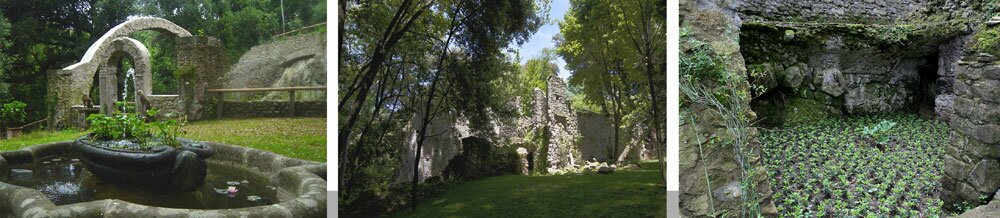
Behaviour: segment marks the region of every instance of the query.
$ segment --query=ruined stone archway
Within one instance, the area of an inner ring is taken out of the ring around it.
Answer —
[[[104,72],[115,72],[115,66],[111,66],[100,69],[105,63],[116,63],[121,60],[121,54],[129,54],[135,61],[137,86],[147,93],[152,90],[149,83],[151,79],[149,53],[145,46],[135,40],[126,37],[133,32],[144,30],[155,30],[176,37],[191,37],[191,33],[179,26],[165,19],[150,17],[143,17],[126,21],[116,26],[103,35],[89,48],[79,62],[59,70],[49,72],[48,100],[49,124],[50,128],[62,128],[75,119],[77,115],[72,111],[71,106],[76,105],[81,105],[83,96],[92,85],[92,79],[99,69]],[[102,74],[102,83],[114,84],[113,75],[109,77]],[[115,100],[102,97],[101,105],[110,105]],[[102,89],[116,89],[113,87],[109,88],[102,85]]]
[[[141,90],[146,94],[152,94],[151,89],[151,67],[150,54],[147,48],[139,41],[126,37],[120,37],[115,39],[111,42],[110,55],[100,66],[99,83],[101,92],[100,101],[101,109],[105,114],[110,115],[114,110],[113,105],[117,98],[117,80],[116,75],[118,64],[122,59],[124,54],[131,57],[133,61],[133,69],[135,69],[135,77],[133,83],[136,90]],[[136,108],[140,111],[144,111],[145,108]],[[90,90],[91,86],[85,89]],[[141,107],[141,103],[136,106]],[[87,84],[92,85],[92,83]]]

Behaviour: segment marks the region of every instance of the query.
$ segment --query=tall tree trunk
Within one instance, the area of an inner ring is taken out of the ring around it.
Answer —
[[[453,11],[453,15],[449,30],[448,36],[443,46],[442,52],[438,61],[435,74],[432,80],[428,95],[424,107],[424,112],[421,127],[417,134],[419,135],[415,152],[413,172],[413,177],[411,183],[411,208],[415,210],[418,202],[417,189],[419,178],[419,167],[422,150],[427,134],[427,128],[434,116],[431,115],[436,112],[433,109],[433,100],[437,90],[437,86],[444,68],[445,61],[448,57],[448,50],[454,35],[457,30],[456,23],[459,20]],[[454,9],[457,13],[459,6]]]
[[[354,126],[360,113],[361,109],[365,102],[368,94],[376,76],[382,67],[389,52],[395,47],[397,43],[409,29],[412,25],[431,4],[428,4],[422,7],[404,22],[405,11],[412,2],[408,0],[404,0],[402,6],[397,10],[396,15],[393,20],[387,28],[384,36],[388,37],[377,46],[370,60],[362,70],[365,73],[358,75],[362,78],[357,90],[360,92],[355,96],[355,100],[351,104],[351,108],[347,118],[347,122],[339,128],[338,139],[340,160],[347,160],[347,144]],[[344,169],[346,161],[340,161],[340,168]],[[404,23],[401,28],[397,30],[395,24]],[[342,101],[349,101],[350,96],[342,98]],[[339,181],[344,182],[342,175]]]

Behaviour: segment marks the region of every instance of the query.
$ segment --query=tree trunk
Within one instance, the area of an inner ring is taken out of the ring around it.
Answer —
[[[389,52],[395,47],[397,43],[409,29],[413,23],[431,4],[428,4],[417,11],[409,20],[405,21],[401,29],[395,31],[395,24],[401,23],[403,13],[408,7],[410,1],[406,0],[397,12],[391,24],[387,27],[386,32],[388,37],[384,44],[380,43],[375,50],[370,61],[362,68],[365,72],[360,75],[362,79],[357,90],[359,91],[351,105],[346,123],[339,128],[338,139],[340,157],[339,160],[347,160],[347,154],[348,140],[364,103],[376,76],[382,67]],[[340,161],[340,169],[344,169],[346,161]],[[341,101],[348,101],[350,97],[345,97]],[[339,180],[344,183],[343,176],[340,176]]]

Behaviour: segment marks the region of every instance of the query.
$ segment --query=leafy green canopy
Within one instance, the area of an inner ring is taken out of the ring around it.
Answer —
[[[664,130],[660,123],[665,122],[665,114],[659,111],[666,98],[665,94],[666,76],[665,72],[666,24],[664,9],[665,1],[646,0],[632,1],[590,0],[573,0],[569,11],[560,23],[561,35],[554,38],[558,46],[557,52],[567,62],[566,66],[572,73],[569,79],[570,90],[580,95],[572,98],[575,105],[581,108],[600,108],[600,111],[612,118],[616,127],[646,137],[650,137],[655,144],[663,144],[663,138],[658,136]],[[622,138],[616,129],[614,154],[623,148],[618,146]]]
[[[347,16],[343,25],[342,57],[340,65],[340,110],[342,150],[340,154],[346,160],[342,166],[342,205],[353,213],[358,211],[365,201],[386,193],[401,158],[415,158],[402,156],[399,145],[408,142],[408,134],[402,130],[407,126],[424,137],[433,137],[441,133],[423,131],[423,125],[407,125],[415,119],[426,123],[436,117],[460,116],[467,120],[473,132],[484,134],[490,132],[495,121],[516,114],[508,104],[514,92],[527,93],[511,87],[519,82],[521,68],[511,56],[510,44],[524,42],[542,24],[547,0],[508,0],[502,1],[468,0],[434,1],[408,0],[390,0],[381,2],[349,1],[343,7]],[[537,87],[541,79],[532,84],[523,83],[524,87]]]
[[[275,1],[271,0],[56,0],[34,1],[0,0],[0,98],[0,103],[15,99],[27,102],[30,121],[46,117],[46,102],[41,96],[46,96],[48,70],[59,69],[77,62],[89,46],[108,30],[131,16],[153,16],[165,18],[196,34],[216,37],[222,41],[231,60],[237,59],[249,48],[269,40],[277,34],[326,21],[326,1],[316,0]],[[177,92],[177,82],[173,75],[176,52],[172,38],[153,31],[141,31],[130,36],[144,43],[152,54],[153,92],[159,94],[172,94]],[[282,22],[282,2],[284,7],[284,22]],[[123,71],[128,68],[118,67]]]

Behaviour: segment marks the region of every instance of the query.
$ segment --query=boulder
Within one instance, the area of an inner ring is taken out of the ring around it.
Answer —
[[[600,174],[613,174],[615,169],[609,166],[603,165],[604,166],[600,166],[597,171]]]
[[[803,69],[800,68],[800,65],[796,65],[790,67],[785,70],[784,80],[782,85],[789,87],[798,87],[802,82],[804,80]]]
[[[833,68],[824,70],[819,74],[822,75],[822,79],[821,90],[833,96],[839,96],[843,94],[845,90],[844,85],[846,81],[845,80],[843,75],[839,69]]]
[[[527,149],[523,147],[520,147],[516,149],[516,151],[519,160],[518,167],[520,174],[524,175],[528,175],[528,163],[527,156],[528,158],[528,153]]]

